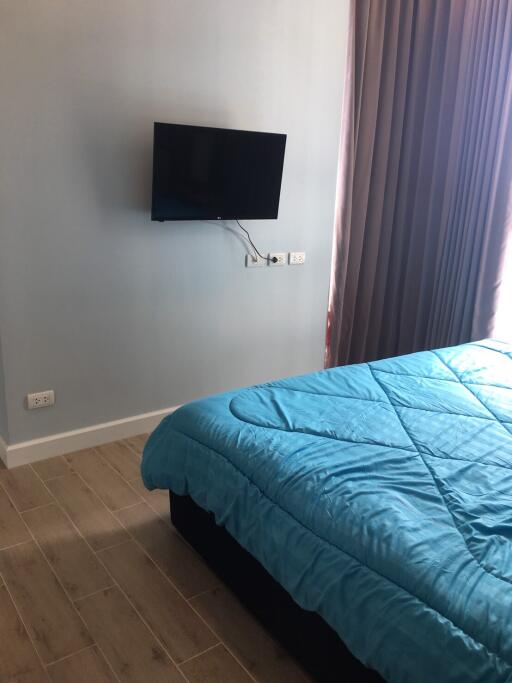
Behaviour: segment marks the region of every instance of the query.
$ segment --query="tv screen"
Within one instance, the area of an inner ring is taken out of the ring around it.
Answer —
[[[266,133],[162,123],[154,123],[152,220],[259,219],[277,219],[286,139],[284,134]]]

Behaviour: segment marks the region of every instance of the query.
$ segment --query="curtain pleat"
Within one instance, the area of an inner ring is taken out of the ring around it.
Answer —
[[[511,133],[512,1],[502,0],[353,0],[351,6],[351,32],[341,148],[326,365],[363,361],[462,342],[488,335],[493,318],[505,241],[511,229]]]

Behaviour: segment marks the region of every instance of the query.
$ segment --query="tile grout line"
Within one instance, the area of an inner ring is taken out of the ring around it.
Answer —
[[[54,504],[54,501],[50,501],[50,502],[40,505],[25,509],[21,510],[17,509],[18,513],[21,514],[38,510],[49,506]]]
[[[119,440],[137,456],[141,459],[142,459],[142,453],[143,452],[139,453],[124,439]],[[146,438],[149,438],[149,434],[148,437]]]
[[[129,485],[129,482],[125,476],[113,465],[110,462],[96,447],[90,449],[93,450],[103,463],[107,465],[117,476],[121,478],[124,483]],[[137,496],[142,499],[140,495],[136,492]],[[127,449],[132,453],[131,449]],[[117,441],[112,443],[118,443]]]
[[[4,585],[15,610],[27,636],[32,646],[34,652],[42,668],[44,674],[48,680],[51,680],[49,674],[46,669],[46,665],[43,660],[35,645],[34,641],[21,614],[7,583],[4,578]]]
[[[102,593],[112,588],[116,588],[118,587],[116,583],[111,585],[110,585],[92,592],[86,595],[78,597],[72,600],[73,604],[75,605],[78,603]]]
[[[197,616],[224,646],[247,674],[257,683],[256,679],[252,675],[243,664],[236,656],[228,645],[222,639],[214,629],[202,616],[189,601],[174,582],[161,568],[146,551],[144,547],[139,542],[130,532],[129,528],[115,515],[114,515],[133,540],[134,542],[149,559],[151,562],[157,569],[174,588],[190,607]],[[115,470],[118,475],[130,486],[129,481],[124,478],[120,473]],[[149,506],[158,517],[161,518],[159,514],[149,505]],[[194,550],[198,558],[201,556]],[[146,503],[144,499],[141,498],[141,502]],[[172,527],[169,526],[170,531],[172,534]],[[98,453],[101,458],[102,456]]]
[[[73,470],[71,471],[81,480],[84,485],[92,491],[100,503],[120,524],[127,532],[130,537],[143,553],[149,558],[151,562],[170,583],[191,608],[198,617],[215,636],[219,642],[223,644],[226,649],[255,683],[258,683],[257,680],[239,659],[214,629],[202,616],[196,609],[187,599],[181,591],[172,580],[157,564],[135,537],[131,534],[129,529],[125,525],[104,502],[92,488],[87,483],[79,473]],[[92,551],[100,561],[115,584],[143,622],[153,635],[169,657],[180,673],[183,675],[178,666],[170,656],[166,649],[160,642],[138,611],[126,595],[112,575],[98,556],[99,551],[95,551],[71,520],[75,527]],[[129,485],[128,481],[104,459],[102,455],[93,448],[92,449],[125,483]],[[147,502],[141,496],[138,504]],[[199,559],[200,555],[195,551]],[[159,517],[158,513],[151,508]],[[50,490],[50,494],[54,497]]]
[[[248,670],[235,654],[230,647],[220,636],[210,623],[209,624],[185,596],[180,589],[155,561],[146,551],[144,547],[139,543],[138,539],[133,536],[122,520],[119,520],[122,525],[130,535],[135,544],[136,544],[157,569],[174,588],[190,607],[197,616],[215,636],[220,641],[216,644],[222,644],[235,660],[254,682],[258,683],[256,679]],[[211,592],[209,591],[204,591],[203,593]],[[169,533],[173,533],[171,529]],[[203,652],[197,654],[205,654]]]
[[[134,507],[141,502],[145,502],[151,509],[156,514],[163,519],[159,512],[151,505],[151,503],[141,496],[132,485],[132,482],[136,479],[128,480],[120,471],[116,469],[102,453],[98,451],[97,447],[94,447],[90,450],[94,450],[98,456],[124,483],[128,485],[131,490],[140,498],[139,502],[114,510],[109,510],[113,513],[132,507]],[[135,451],[121,440],[121,441],[133,454],[138,455]],[[142,462],[142,456],[139,456],[140,462]],[[165,523],[170,524],[164,519]],[[120,442],[111,442],[115,444]]]
[[[122,588],[103,561],[99,554],[103,549],[95,551],[89,543],[87,539],[83,536],[78,528],[68,516],[68,517],[75,528],[105,570],[107,574],[113,582],[113,585],[101,590],[107,590],[115,586],[128,602],[139,618],[146,627],[167,656],[178,672],[181,674],[178,665],[167,650],[167,649],[153,631]],[[87,483],[78,472],[73,472],[82,482],[88,488],[92,491],[98,500],[113,517],[117,519],[113,513],[97,494]],[[69,598],[73,607],[88,630],[88,627],[86,622],[75,605],[75,601]],[[102,650],[103,655],[108,662],[108,660]],[[58,577],[57,578],[60,584],[64,588]],[[99,644],[95,641],[94,641],[98,646],[101,652]],[[123,528],[125,527],[117,520]],[[112,668],[112,666],[109,661],[110,668]],[[45,558],[49,565],[49,563],[46,557]],[[67,514],[65,510],[62,511]],[[128,535],[132,538],[131,534]]]
[[[99,553],[103,551],[99,551],[95,553],[98,560],[110,576],[115,583],[115,586],[124,597],[158,644],[162,649],[178,672],[180,673],[179,666],[163,643],[140,612],[119,583],[111,574],[107,566],[101,558]]]
[[[182,661],[179,665],[180,668],[184,665],[190,662],[219,647],[224,647],[223,643],[219,641],[219,642],[207,648],[203,651],[192,656]]]
[[[249,671],[214,629],[202,616],[185,596],[179,588],[170,577],[166,574],[146,551],[144,547],[139,542],[130,532],[127,526],[115,515],[114,515],[136,544],[152,563],[175,589],[178,593],[186,602],[197,616],[224,646],[226,649],[255,683],[258,683],[255,677]],[[107,463],[118,475],[127,484],[132,488],[128,480],[114,468],[107,462]],[[158,517],[161,518],[159,514],[149,504],[149,506]],[[199,559],[204,562],[197,551],[193,550]],[[146,503],[146,502],[141,496],[141,502]],[[100,452],[98,457],[103,458]],[[173,528],[169,526],[171,533]],[[164,648],[166,652],[168,651]]]
[[[219,641],[231,655],[240,666],[248,675],[255,683],[258,683],[257,679],[253,675],[247,668],[244,664],[236,655],[233,651],[231,647],[222,639],[214,628],[210,625],[206,621],[195,607],[189,601],[188,603],[193,610],[204,623],[209,627],[219,640]]]
[[[96,555],[96,554],[105,550],[110,550],[119,546],[123,545],[131,540],[131,537],[120,541],[108,546],[103,547],[96,549],[94,548],[86,542],[87,544],[90,548],[92,552]]]
[[[142,501],[142,497],[140,500],[136,502],[120,508],[117,508],[113,510],[110,511],[113,513],[115,513],[123,511],[128,510],[139,505]]]
[[[135,495],[139,498],[139,502],[143,501],[142,497],[130,486],[125,478],[121,475],[119,471],[115,469],[105,457],[98,451],[96,447],[92,447],[91,449],[83,449],[93,451],[102,463],[104,464],[121,479],[124,483],[128,485],[131,491],[134,491]],[[133,503],[127,506],[124,506],[120,508],[112,509],[106,504],[100,496],[87,482],[84,477],[69,464],[64,455],[65,460],[72,473],[76,474],[88,488],[94,491],[96,496],[105,506],[111,514],[120,510],[134,506],[139,503]]]
[[[213,589],[217,587],[217,586],[212,587],[214,588],[209,588],[192,595],[186,598],[187,602],[188,602],[204,595],[211,592]],[[223,584],[219,583],[219,587]]]
[[[38,473],[34,470],[33,470],[36,474],[41,480],[44,483],[56,480],[69,475],[73,473],[71,469],[71,468],[68,467],[69,471],[62,474],[46,478],[47,479],[42,479]]]
[[[0,552],[26,544],[32,542],[32,539],[29,538],[29,539],[7,546],[0,547]],[[22,516],[20,515],[22,514],[17,511],[16,511],[18,515]]]
[[[162,521],[165,524],[172,530],[171,519],[170,521],[169,515],[163,516],[156,508],[151,505],[151,501],[147,498],[142,498],[142,502],[146,504]],[[126,482],[130,485],[133,490],[137,493],[131,482]],[[164,489],[158,489],[160,491]],[[148,492],[151,493],[151,491]]]
[[[50,676],[46,669],[46,666],[35,644],[35,642],[22,616],[17,604],[5,578],[2,573],[3,585],[4,585],[20,621],[31,644],[36,657],[39,661],[44,674],[48,680],[50,680]],[[0,480],[0,488],[4,491],[11,503],[14,507],[26,528],[33,540],[33,536],[25,521],[17,509],[11,497]]]
[[[169,528],[172,528],[170,522],[167,518],[167,516],[164,518],[161,514],[151,503],[148,499],[144,498],[137,492],[135,488],[131,483],[137,480],[126,480],[126,482],[135,492],[140,497],[142,502],[146,504]],[[119,512],[120,510],[115,511]]]
[[[98,649],[115,679],[120,683],[122,683],[105,653],[99,644],[91,635],[87,624],[64,587],[59,577],[58,577],[50,564],[48,559],[43,551],[40,547],[28,526],[26,525],[29,532],[34,539],[43,557],[46,561],[59,584],[63,590],[74,611],[85,627],[94,644]],[[56,498],[53,493],[42,479],[37,472],[34,472],[55,502],[58,507],[70,522],[82,540],[86,543],[90,550],[95,553],[85,538]],[[108,576],[112,579],[110,572],[107,572]],[[25,520],[22,521],[26,524]]]
[[[86,646],[74,652],[57,659],[45,665],[47,667],[49,667],[59,663],[68,659],[80,653],[98,646],[97,645],[95,641],[91,644],[92,645]]]

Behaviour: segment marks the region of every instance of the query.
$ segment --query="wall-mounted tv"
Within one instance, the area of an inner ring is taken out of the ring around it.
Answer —
[[[256,132],[164,123],[154,123],[152,208],[151,218],[157,221],[175,220],[240,219],[276,219],[278,212],[286,139],[284,134]]]

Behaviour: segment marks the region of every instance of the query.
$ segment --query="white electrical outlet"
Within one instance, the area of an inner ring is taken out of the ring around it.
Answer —
[[[268,254],[268,266],[284,266],[286,263],[286,253],[282,252],[272,252]]]
[[[304,252],[290,252],[289,255],[289,264],[292,265],[304,265],[306,258],[306,253]]]
[[[26,406],[28,410],[32,410],[42,408],[53,406],[55,403],[55,394],[53,390],[43,391],[44,392],[31,393],[27,394],[26,399]]]
[[[245,261],[245,265],[249,268],[265,266],[267,262],[267,260],[256,255],[246,254]]]

